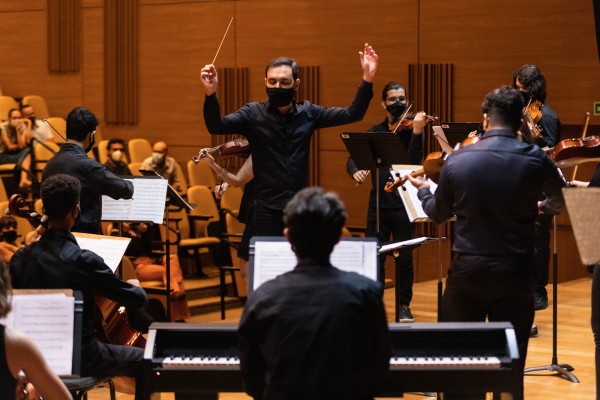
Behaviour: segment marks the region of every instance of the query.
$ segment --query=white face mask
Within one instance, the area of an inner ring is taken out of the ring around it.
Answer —
[[[117,163],[121,161],[123,157],[123,152],[120,150],[116,150],[111,153],[111,158],[114,162],[118,162]]]
[[[163,153],[153,152],[153,163],[159,165],[157,164],[162,164],[162,163],[164,159],[164,155]]]

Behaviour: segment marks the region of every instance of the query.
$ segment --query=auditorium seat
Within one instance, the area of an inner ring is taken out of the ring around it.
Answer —
[[[47,120],[48,124],[51,125],[50,129],[54,137],[54,142],[60,144],[64,143],[66,139],[66,120],[61,117],[48,117]]]
[[[141,138],[132,139],[128,142],[128,146],[130,161],[132,163],[141,163],[147,158],[152,156],[152,147],[150,143],[147,139]]]
[[[5,122],[8,118],[8,113],[11,109],[15,108],[19,109],[19,106],[17,102],[13,97],[7,96],[0,96],[0,122]]]
[[[46,119],[50,116],[45,99],[41,96],[37,95],[27,95],[22,98],[21,104],[26,105],[31,105],[35,113],[37,119],[41,120],[42,119]]]
[[[189,180],[190,186],[203,185],[209,187],[212,191],[216,185],[216,181],[215,176],[211,168],[207,163],[202,161],[197,164],[191,160],[187,164],[187,169]]]

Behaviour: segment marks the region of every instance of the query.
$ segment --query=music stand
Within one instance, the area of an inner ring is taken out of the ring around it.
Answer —
[[[392,164],[410,164],[410,159],[397,134],[368,132],[345,132],[340,135],[351,157],[359,170],[367,170],[371,171],[375,170],[376,216],[376,231],[379,239],[380,226],[379,228],[379,211],[380,201],[379,197],[380,189],[380,168],[390,168]]]
[[[467,138],[470,132],[478,130],[480,127],[480,122],[441,122],[440,124],[446,136],[448,142],[451,147],[453,147],[458,143],[460,143]]]
[[[166,283],[167,296],[166,297],[166,312],[167,320],[171,321],[171,302],[170,267],[170,236],[169,231],[170,227],[169,218],[169,207],[172,205],[176,207],[183,208],[189,211],[194,209],[195,205],[188,203],[175,191],[171,185],[167,183],[167,193],[165,201],[165,219],[166,229],[165,252]],[[138,170],[144,176],[157,176],[164,180],[164,178],[155,171],[151,170]]]

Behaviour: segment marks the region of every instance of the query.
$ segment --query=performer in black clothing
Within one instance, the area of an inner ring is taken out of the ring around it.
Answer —
[[[102,164],[108,171],[118,176],[123,176],[132,175],[127,164],[123,161],[125,153],[125,140],[118,138],[111,138],[108,142],[106,149],[108,158],[106,162]]]
[[[380,211],[379,232],[378,241],[387,243],[392,237],[394,241],[411,240],[413,228],[410,222],[402,201],[397,191],[389,193],[384,190],[385,184],[394,180],[387,168],[381,168],[379,172],[380,179],[379,186]],[[370,128],[369,132],[393,132],[408,104],[405,87],[397,82],[389,82],[383,87],[381,104],[386,112],[386,117],[383,122]],[[412,299],[412,290],[414,275],[412,253],[404,252],[394,260],[399,273],[399,281],[395,283],[399,286],[397,302],[400,306],[400,322],[413,322],[414,318],[409,307]],[[415,117],[412,128],[403,130],[398,128],[397,133],[403,146],[409,155],[411,163],[417,165],[421,164],[423,156],[423,132],[425,121],[424,113],[420,112]],[[372,185],[367,216],[367,236],[377,236],[376,205],[376,172],[370,170]],[[347,172],[355,181],[362,183],[370,171],[358,170],[353,159],[349,157],[347,163]],[[385,276],[385,262],[386,254],[379,259],[380,275],[383,282]]]
[[[595,360],[596,382],[596,399],[600,400],[600,265],[595,265],[593,268],[592,287],[591,294],[591,324],[594,337],[595,347]],[[590,182],[574,181],[569,182],[571,186],[583,188],[588,187],[600,187],[600,164],[598,164],[597,168]]]
[[[536,144],[542,147],[553,147],[560,139],[560,121],[556,113],[546,102],[546,80],[541,70],[536,65],[526,64],[515,71],[513,75],[513,87],[519,90],[523,97],[526,106],[529,102],[533,105],[537,102],[541,117],[537,123],[537,127],[542,136],[533,137],[530,128],[525,124],[520,128],[525,142]],[[548,283],[550,252],[550,232],[552,215],[540,214],[536,220],[535,234],[536,242],[535,263],[536,267],[534,300],[535,310],[541,310],[547,308],[548,300],[546,287]],[[537,326],[533,332],[537,333]]]
[[[88,157],[86,153],[90,151],[94,144],[95,130],[99,122],[93,113],[85,108],[79,107],[74,109],[68,114],[66,130],[67,142],[61,146],[60,150],[49,160],[43,172],[42,179],[44,180],[54,175],[62,173],[76,177],[81,182],[81,214],[80,219],[73,228],[73,231],[92,233],[97,234],[101,233],[100,223],[102,207],[101,196],[107,195],[115,199],[131,199],[133,194],[133,186],[131,182],[122,179],[109,172],[95,160]]]
[[[372,83],[378,66],[378,57],[372,47],[365,43],[363,52],[359,52],[363,73],[363,78],[355,98],[351,105],[345,108],[327,108],[312,104],[307,101],[298,102],[294,101],[294,95],[300,83],[296,61],[289,58],[277,58],[270,61],[266,68],[265,79],[268,101],[247,104],[234,113],[221,118],[219,102],[216,95],[218,80],[217,71],[214,65],[206,65],[201,72],[201,80],[205,89],[204,116],[206,125],[210,134],[227,134],[238,133],[244,135],[250,143],[253,159],[255,208],[253,213],[255,236],[280,235],[284,227],[282,218],[284,207],[296,192],[308,184],[308,161],[310,141],[313,131],[317,129],[341,125],[360,121],[366,113],[372,94]]]
[[[254,399],[364,400],[373,398],[376,389],[385,380],[389,366],[390,346],[385,312],[382,300],[382,285],[358,274],[340,271],[329,263],[330,254],[341,236],[341,231],[346,219],[346,210],[337,195],[312,187],[299,191],[286,207],[285,219],[287,226],[284,232],[298,259],[298,264],[293,270],[261,285],[249,298],[244,308],[239,329],[239,343],[240,365],[246,390]]]
[[[505,86],[488,93],[482,105],[485,133],[479,142],[463,148],[451,154],[442,168],[435,196],[431,193],[426,179],[407,177],[419,189],[418,196],[427,215],[440,224],[455,215],[455,239],[453,245],[454,257],[450,267],[442,303],[441,321],[492,321],[510,321],[515,329],[520,355],[520,369],[524,368],[530,329],[534,317],[533,290],[534,225],[538,211],[554,215],[565,207],[561,191],[564,183],[554,163],[539,147],[516,140],[516,132],[520,125],[523,101],[517,90]],[[549,197],[537,203],[543,192]],[[522,386],[517,398],[523,398]],[[457,398],[471,398],[463,394]]]
[[[131,310],[144,310],[148,305],[148,298],[136,280],[130,283],[120,280],[104,262],[102,258],[90,251],[80,249],[70,230],[79,216],[80,183],[76,178],[63,174],[57,174],[42,182],[41,193],[45,213],[48,217],[48,229],[37,242],[15,253],[9,266],[14,287],[20,289],[31,288],[44,289],[67,288],[82,291],[84,299],[81,362],[82,376],[113,376],[122,375],[136,378],[136,399],[142,399],[143,377],[143,349],[134,347],[107,344],[97,341],[94,325],[94,296],[99,295],[115,301]]]

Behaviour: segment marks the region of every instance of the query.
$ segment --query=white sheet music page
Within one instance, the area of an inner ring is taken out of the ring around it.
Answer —
[[[73,232],[79,246],[83,249],[91,251],[99,255],[114,273],[120,262],[131,240],[130,238],[99,235],[89,234],[77,232]]]
[[[0,323],[13,329],[24,333],[38,345],[51,368],[57,375],[72,375],[74,317],[74,298],[63,294],[42,294],[20,295],[15,294],[12,299],[12,310]]]
[[[163,217],[166,198],[168,180],[157,178],[139,178],[125,179],[132,182],[134,187],[133,199],[122,199],[116,200],[104,195],[102,197],[102,220],[107,221],[131,221],[163,223]]]
[[[297,264],[297,259],[291,248],[290,242],[285,241],[255,241],[255,249],[253,274],[253,291],[265,282],[294,269]],[[378,268],[377,259],[377,241],[342,240],[335,246],[330,259],[332,264],[337,268],[344,271],[354,272],[377,281],[377,272]]]
[[[409,218],[411,222],[420,222],[428,220],[428,217],[422,207],[421,202],[418,198],[417,194],[418,190],[409,182],[407,181],[404,186],[397,189],[403,202]],[[417,170],[422,169],[422,166],[418,165],[396,165],[392,165],[392,175],[395,180],[398,175],[403,176]],[[429,179],[431,193],[435,193],[438,185]]]

